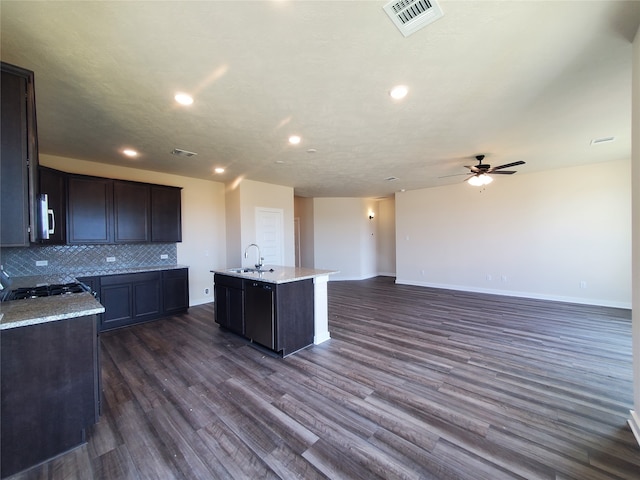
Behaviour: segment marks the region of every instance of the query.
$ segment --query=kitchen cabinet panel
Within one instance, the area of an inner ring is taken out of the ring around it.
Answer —
[[[0,337],[1,385],[1,396],[0,473],[3,478],[18,472],[72,449],[86,441],[85,430],[98,421],[100,392],[99,343],[96,327],[96,318],[92,315],[3,330]]]
[[[38,152],[36,124],[34,80],[33,72],[1,62],[0,117],[1,145],[0,158],[0,246],[29,246],[31,242],[37,241],[37,201],[36,203],[38,164]]]
[[[68,229],[67,236],[69,244],[104,244],[113,243],[114,238],[113,231],[113,181],[109,179],[76,175],[68,175]]]
[[[80,175],[68,174],[67,186],[68,194],[67,238],[69,244],[101,244],[118,243],[177,242],[181,241],[181,188]]]
[[[181,188],[175,187],[151,185],[151,240],[154,242],[181,242]]]
[[[129,243],[148,242],[150,239],[150,186],[147,184],[132,182],[114,180],[113,184],[114,218],[114,239],[116,243]]]
[[[100,331],[104,331],[153,320],[188,310],[188,268],[125,274],[109,275],[99,277],[99,282],[92,281],[99,284],[99,301],[105,307],[105,311],[101,316]],[[84,281],[84,277],[79,280]]]
[[[243,280],[238,278],[216,274],[214,277],[215,320],[220,326],[240,335],[245,335],[244,311],[244,295]]]
[[[164,314],[174,314],[187,311],[189,304],[189,293],[188,268],[178,269],[166,270],[162,272],[163,310]]]

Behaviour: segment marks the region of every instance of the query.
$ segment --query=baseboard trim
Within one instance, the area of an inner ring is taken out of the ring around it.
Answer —
[[[481,288],[458,285],[440,284],[400,279],[396,277],[396,284],[419,286],[442,289],[475,293],[481,293],[514,297],[563,302],[597,306],[627,309],[631,309],[631,303],[623,302],[615,302],[599,299],[588,299],[572,297],[551,295],[528,292]]]
[[[639,446],[640,446],[640,418],[637,413],[633,410],[630,411],[631,416],[628,420],[628,423],[634,435]]]

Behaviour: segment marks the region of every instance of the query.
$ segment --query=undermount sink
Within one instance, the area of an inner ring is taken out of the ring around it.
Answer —
[[[273,268],[271,268],[267,270],[263,269],[249,268],[232,268],[227,270],[228,272],[233,273],[257,273],[274,272]]]

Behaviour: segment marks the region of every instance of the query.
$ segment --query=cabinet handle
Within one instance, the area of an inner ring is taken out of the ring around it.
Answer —
[[[47,213],[50,219],[48,222],[50,228],[48,229],[48,233],[50,234],[54,234],[55,232],[55,215],[53,210],[48,208]]]

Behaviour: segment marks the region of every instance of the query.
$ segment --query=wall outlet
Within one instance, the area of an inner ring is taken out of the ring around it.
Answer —
[[[506,283],[507,281],[508,280],[506,275],[502,275],[501,277],[501,281]]]
[[[160,257],[162,259],[168,259],[168,255],[166,254],[161,254]]]
[[[486,280],[489,281],[493,280],[492,279],[492,275],[491,274],[487,274],[486,276]]]
[[[35,262],[36,264],[36,266],[48,266],[48,260],[39,260]]]
[[[584,281],[580,281],[580,288],[582,289],[586,289],[587,287],[587,282],[583,280]]]
[[[207,287],[208,288],[204,288],[204,293],[205,295],[209,295],[210,293],[210,289]]]
[[[106,257],[106,261],[110,263],[116,261],[116,257]]]

